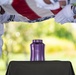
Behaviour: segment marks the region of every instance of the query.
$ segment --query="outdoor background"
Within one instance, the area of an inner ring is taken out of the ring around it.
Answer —
[[[7,23],[3,26],[5,26],[5,31],[3,36],[2,37],[4,42],[3,47],[3,52],[1,57],[0,58],[0,75],[5,75],[9,62],[13,60],[26,61],[30,61],[30,44],[31,44],[33,39],[42,39],[45,44],[45,58],[46,62],[48,59],[48,61],[55,60],[68,61],[66,60],[71,61],[72,64],[75,72],[76,74],[76,24],[67,23],[63,25],[60,24],[55,22],[54,19],[50,19],[42,22],[36,23],[29,23],[17,22],[13,22]]]

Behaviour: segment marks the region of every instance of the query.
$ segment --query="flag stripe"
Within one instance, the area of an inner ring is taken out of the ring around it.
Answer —
[[[41,17],[53,16],[54,14],[49,10],[37,7],[35,0],[26,0],[26,1],[28,5],[35,13]]]
[[[9,14],[11,15],[15,15],[18,16],[21,21],[28,21],[31,20],[29,21],[39,20],[43,20],[50,17],[50,18],[55,16],[61,9],[62,11],[62,8],[60,8],[56,10],[49,10],[37,7],[35,0],[12,0],[12,2],[13,3],[9,4],[2,5],[3,9]]]
[[[12,5],[15,10],[20,14],[25,17],[26,17],[31,20],[33,20],[41,17],[39,16],[35,13],[35,12],[31,10],[29,6],[27,5],[26,0],[13,0]]]
[[[61,7],[55,10],[51,10],[51,12],[55,15],[60,11],[63,9]]]

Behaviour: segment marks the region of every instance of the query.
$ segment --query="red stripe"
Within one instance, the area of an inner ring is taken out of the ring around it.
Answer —
[[[55,15],[60,11],[62,10],[61,6],[60,8],[55,10],[51,10],[51,12]]]
[[[41,17],[39,16],[27,5],[26,0],[13,0],[12,6],[17,12],[23,16],[27,17],[28,19],[33,20]]]

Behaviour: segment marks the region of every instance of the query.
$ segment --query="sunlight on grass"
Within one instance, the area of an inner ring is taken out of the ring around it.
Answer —
[[[6,73],[5,69],[4,71],[0,71],[0,75],[5,75]]]
[[[4,62],[1,58],[0,61],[0,71],[3,70],[5,70],[6,67],[5,62],[5,60]]]

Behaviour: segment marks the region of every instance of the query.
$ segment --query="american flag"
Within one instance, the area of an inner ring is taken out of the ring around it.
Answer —
[[[25,21],[25,20],[30,22],[33,21],[33,22],[36,21],[40,21],[48,19],[54,17],[62,8],[61,7],[58,9],[54,10],[50,10],[44,9],[37,7],[36,2],[35,4],[35,0],[12,0],[12,2],[10,4],[6,3],[2,5],[2,6],[6,12],[10,14],[11,15],[18,15],[22,17],[24,21]]]

